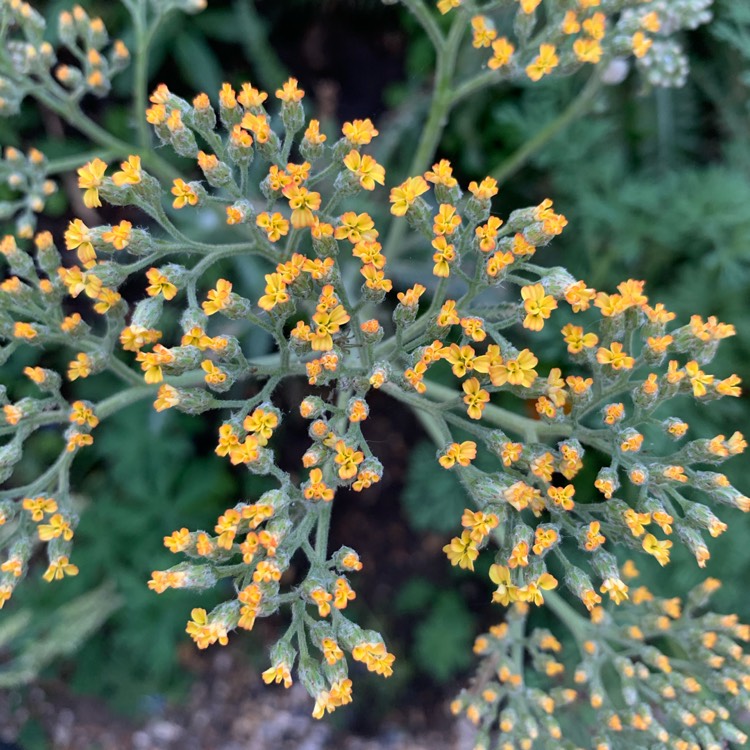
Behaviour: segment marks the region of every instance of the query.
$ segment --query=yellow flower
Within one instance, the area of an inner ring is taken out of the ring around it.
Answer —
[[[653,44],[653,40],[646,35],[643,31],[639,30],[631,37],[631,47],[635,56],[640,59],[645,56]]]
[[[569,484],[564,487],[548,487],[547,492],[548,496],[553,500],[554,504],[566,511],[572,510],[575,504],[572,499],[575,494],[575,489],[573,485]]]
[[[487,176],[479,184],[475,181],[470,182],[468,188],[469,190],[477,200],[484,201],[488,201],[498,193],[497,181],[494,178]]]
[[[556,53],[556,49],[555,45],[549,44],[541,44],[539,50],[539,55],[526,68],[527,76],[533,81],[538,81],[545,75],[549,74],[559,64],[559,59]]]
[[[137,185],[142,181],[143,173],[141,167],[141,161],[140,156],[134,155],[130,155],[126,161],[121,163],[121,170],[113,174],[112,179],[116,186]]]
[[[476,228],[475,234],[479,241],[479,249],[483,252],[491,252],[497,247],[497,237],[498,231],[503,222],[499,217],[492,216],[488,219],[487,223]]]
[[[171,300],[176,296],[178,289],[169,279],[156,268],[150,268],[146,274],[149,284],[146,289],[148,295],[154,297],[160,294],[167,300]]]
[[[369,155],[361,155],[358,151],[353,149],[347,155],[344,159],[344,163],[348,170],[358,177],[361,187],[369,191],[374,190],[376,183],[382,185],[385,183],[385,171],[383,166],[377,163],[375,159]]]
[[[75,360],[74,360],[69,363],[67,374],[70,381],[74,381],[80,378],[87,378],[91,373],[91,362],[88,356],[84,353],[78,353]]]
[[[608,593],[611,599],[618,605],[623,601],[629,598],[628,591],[628,587],[623,581],[618,578],[609,577],[604,580],[600,588],[601,593]]]
[[[456,302],[453,300],[447,300],[442,306],[437,318],[436,322],[439,327],[446,327],[460,323],[460,318],[456,311]]]
[[[576,57],[580,62],[595,64],[601,61],[603,53],[601,45],[596,39],[588,38],[579,38],[574,41],[573,46],[573,50]]]
[[[351,122],[345,122],[342,128],[342,133],[349,142],[355,145],[367,145],[380,133],[375,128],[369,117],[363,120],[355,120]]]
[[[298,229],[311,226],[313,222],[314,216],[313,212],[320,208],[321,201],[321,197],[319,193],[310,191],[305,187],[292,183],[284,188],[282,192],[287,199],[292,210],[291,219],[291,223],[294,228]]]
[[[456,258],[456,252],[453,244],[449,244],[443,235],[437,237],[431,242],[436,251],[433,255],[433,260],[435,264],[433,268],[433,275],[444,278],[449,276],[451,265]]]
[[[580,30],[580,24],[577,17],[576,12],[572,10],[567,10],[560,29],[567,35],[577,34]]]
[[[28,340],[32,340],[37,337],[38,333],[37,329],[31,324],[23,322],[14,322],[13,335],[16,338]]]
[[[55,560],[50,562],[49,566],[43,575],[43,579],[48,582],[55,580],[60,580],[65,576],[73,576],[77,575],[79,571],[78,567],[70,563],[68,556],[61,556]]]
[[[515,585],[511,583],[511,575],[508,567],[497,564],[493,564],[489,570],[489,576],[492,582],[496,584],[498,588],[493,594],[492,601],[507,606],[519,599],[519,588]]]
[[[692,386],[693,395],[697,398],[707,395],[707,386],[711,385],[714,381],[714,376],[705,373],[701,371],[696,361],[689,361],[685,366],[685,370]]]
[[[519,567],[526,567],[529,563],[528,557],[529,551],[529,544],[525,541],[520,541],[513,549],[508,559],[508,566],[512,569]]]
[[[206,383],[216,385],[226,382],[227,378],[227,374],[210,360],[205,360],[201,362],[201,367],[206,374],[204,378]]]
[[[73,537],[73,532],[69,524],[60,513],[56,513],[50,518],[48,523],[37,527],[39,539],[46,542],[56,538],[62,537],[66,541],[70,541]]]
[[[343,306],[339,305],[329,311],[318,311],[313,316],[313,321],[316,325],[311,335],[310,340],[312,349],[318,351],[330,351],[333,347],[333,342],[332,335],[336,333],[340,330],[341,326],[349,322],[350,317]]]
[[[290,670],[290,666],[285,662],[281,662],[266,670],[261,675],[264,683],[269,685],[273,683],[279,684],[283,684],[285,688],[290,688],[293,683]]]
[[[333,597],[334,607],[340,610],[346,608],[348,602],[353,600],[356,598],[356,594],[344,578],[338,578],[335,585]]]
[[[413,307],[417,305],[420,298],[427,289],[422,285],[417,283],[405,292],[400,292],[396,295],[399,301],[404,307]]]
[[[522,12],[526,14],[532,14],[538,6],[542,0],[518,0],[520,4]]]
[[[215,289],[210,290],[207,295],[207,300],[202,303],[202,307],[205,313],[210,316],[223,309],[229,304],[230,298],[232,291],[232,283],[224,279],[218,279]]]
[[[24,498],[22,505],[23,509],[30,513],[32,521],[39,522],[43,520],[45,513],[53,514],[58,510],[58,506],[54,498],[49,498],[42,496],[35,498]]]
[[[85,190],[83,198],[84,205],[89,208],[96,208],[102,205],[99,197],[98,188],[101,186],[103,178],[107,168],[107,164],[97,157],[77,170],[78,178],[78,187]]]
[[[469,418],[477,420],[481,418],[483,410],[490,399],[489,394],[486,390],[482,389],[477,378],[471,378],[464,382],[462,387],[465,394],[463,401],[468,406],[467,411]]]
[[[566,288],[565,293],[565,298],[572,308],[575,313],[589,309],[591,302],[596,296],[596,290],[586,287],[585,281],[578,281]]]
[[[544,605],[543,590],[551,590],[557,587],[558,583],[557,579],[549,573],[545,571],[536,581],[532,581],[518,590],[518,596],[519,600],[533,603],[537,606]]]
[[[448,188],[456,187],[458,183],[453,176],[451,163],[446,159],[442,159],[437,163],[432,165],[432,169],[424,174],[425,179],[429,182],[438,185],[442,185]]]
[[[260,213],[256,220],[256,225],[265,231],[270,242],[277,242],[282,236],[286,236],[289,231],[289,223],[278,211],[271,214],[267,212]]]
[[[92,236],[89,228],[78,218],[70,222],[64,236],[66,248],[69,250],[77,249],[77,256],[86,269],[94,265],[97,256],[92,243]]]
[[[182,179],[178,178],[173,181],[173,186],[170,193],[175,196],[172,206],[176,209],[181,209],[188,205],[193,206],[197,205],[199,199],[198,195],[192,187]]]
[[[495,70],[506,66],[510,61],[515,50],[514,46],[506,37],[502,37],[492,42],[492,55],[487,64],[490,69]]]
[[[99,419],[95,415],[93,409],[83,401],[77,400],[71,406],[71,413],[69,417],[70,421],[81,426],[86,425],[92,429],[96,427],[99,423]]]
[[[489,534],[491,530],[497,527],[499,523],[499,519],[497,515],[493,513],[485,513],[481,511],[475,512],[465,508],[461,521],[463,527],[468,528],[474,541],[478,543]]]
[[[306,499],[311,500],[321,500],[328,502],[332,500],[334,496],[334,490],[327,485],[323,480],[323,475],[322,470],[316,467],[311,470],[309,480],[303,488],[303,493]]]
[[[278,426],[279,422],[277,414],[273,411],[256,408],[251,415],[247,416],[243,422],[243,428],[257,436],[259,445],[265,446],[273,434],[274,429]]]
[[[542,554],[556,543],[559,537],[558,532],[552,527],[537,527],[535,530],[535,542],[532,549],[535,555],[540,555]]]
[[[170,350],[160,344],[156,344],[152,352],[146,353],[141,351],[137,351],[136,360],[141,363],[141,368],[144,373],[144,379],[146,383],[151,384],[160,383],[163,379],[163,366],[173,363],[174,357]]]
[[[434,218],[433,231],[435,235],[452,235],[460,225],[462,220],[460,215],[457,214],[455,206],[448,204],[441,204],[438,213]]]
[[[418,197],[429,190],[429,186],[422,176],[418,176],[409,178],[400,185],[391,189],[389,199],[392,204],[390,211],[395,216],[402,216],[406,214],[409,209]]]
[[[111,244],[118,250],[122,250],[126,248],[130,241],[132,229],[132,223],[123,219],[119,224],[106,231],[102,232],[101,236],[102,240]]]
[[[341,479],[352,479],[357,473],[357,467],[364,459],[364,454],[348,445],[342,440],[338,440],[335,445],[336,454],[334,458],[335,463],[339,465],[338,474]]]
[[[451,11],[451,10],[460,6],[463,0],[437,0],[437,7],[440,13],[444,15]]]
[[[327,136],[320,132],[320,122],[316,119],[310,119],[308,126],[304,133],[304,139],[310,143],[315,145],[319,145],[323,143],[327,140]]]
[[[283,84],[282,88],[276,90],[275,95],[278,99],[286,103],[295,102],[299,102],[304,96],[304,91],[298,88],[298,79],[291,77]]]
[[[551,295],[546,295],[542,284],[536,284],[523,286],[521,290],[521,295],[524,301],[524,308],[527,314],[523,322],[523,326],[534,331],[538,331],[542,329],[544,325],[544,321],[550,317],[552,311],[558,307],[557,303]]]
[[[538,363],[538,359],[528,349],[524,349],[519,353],[517,357],[496,365],[490,367],[489,373],[493,386],[501,386],[507,383],[528,388],[532,385],[537,376],[535,368]]]
[[[472,441],[466,441],[461,444],[457,443],[450,444],[438,461],[442,467],[447,469],[451,468],[457,463],[461,466],[468,466],[476,457],[476,443]]]
[[[586,534],[584,547],[588,551],[594,551],[606,541],[606,539],[600,532],[601,525],[599,521],[592,521],[589,525]]]
[[[603,365],[610,365],[614,370],[625,369],[631,369],[635,362],[634,358],[626,354],[621,343],[614,341],[609,349],[601,347],[597,350],[596,357],[598,362]]]
[[[469,530],[464,530],[460,537],[454,537],[451,542],[443,547],[443,550],[450,561],[452,566],[458,565],[460,568],[474,570],[474,561],[478,558],[479,552]]]

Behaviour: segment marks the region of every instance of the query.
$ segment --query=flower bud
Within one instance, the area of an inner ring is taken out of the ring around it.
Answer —
[[[208,323],[208,317],[200,308],[188,307],[183,313],[180,320],[180,325],[183,331],[187,332],[196,327],[205,330]]]
[[[122,265],[118,263],[103,261],[94,266],[88,273],[99,278],[104,286],[114,289],[120,286],[128,276],[128,270]]]
[[[201,100],[202,106],[196,107],[196,99],[193,103],[193,106],[186,115],[186,122],[195,126],[198,131],[210,132],[214,130],[216,126],[217,120],[216,112],[206,97],[205,103]]]
[[[214,407],[215,401],[212,395],[205,390],[197,388],[191,389],[176,388],[177,395],[179,400],[178,404],[174,407],[179,411],[188,414],[195,415],[203,413]]]
[[[556,299],[562,299],[565,295],[565,290],[575,283],[576,279],[563,267],[554,267],[549,270],[542,281],[545,291]]]
[[[457,184],[450,188],[438,182],[434,187],[435,198],[438,204],[444,203],[454,205],[455,207],[462,196],[462,192],[460,188]]]
[[[196,140],[191,130],[185,127],[175,131],[170,131],[170,136],[169,141],[176,153],[181,156],[189,158],[195,158],[198,153],[198,148]]]
[[[305,121],[304,108],[300,101],[283,101],[281,107],[281,119],[288,137],[297,132],[303,127]]]
[[[273,646],[270,652],[270,661],[272,665],[286,664],[291,671],[297,656],[297,652],[288,641],[281,639]]]
[[[137,256],[144,256],[153,252],[154,246],[153,240],[151,236],[146,230],[140,229],[132,229],[130,235],[130,240],[126,250],[131,254]]]
[[[279,139],[275,132],[271,131],[269,135],[268,140],[263,143],[257,143],[257,149],[262,156],[268,161],[276,164],[280,158],[280,144]]]
[[[0,482],[4,482],[12,476],[15,465],[21,460],[23,452],[22,447],[22,440],[15,438],[0,448]]]
[[[154,297],[149,297],[138,302],[134,310],[131,320],[131,326],[140,326],[146,329],[151,329],[156,328],[161,317],[163,306],[163,298],[159,295]]]
[[[306,139],[303,139],[299,146],[302,157],[308,162],[312,162],[324,155],[325,151],[325,145],[321,143],[312,143]]]
[[[477,225],[484,222],[489,218],[491,207],[491,200],[481,200],[473,195],[467,201],[463,212],[468,225]]]
[[[619,571],[616,556],[600,547],[591,554],[593,568],[602,579],[612,578],[619,579]]]
[[[298,670],[298,674],[300,682],[308,693],[314,698],[327,690],[328,685],[321,672],[319,663],[308,656],[300,659]]]
[[[199,154],[198,161],[209,185],[216,188],[226,187],[234,182],[231,169],[226,163],[215,158],[211,158],[201,159]]]

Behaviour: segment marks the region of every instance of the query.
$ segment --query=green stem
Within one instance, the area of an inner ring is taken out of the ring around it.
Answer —
[[[550,590],[544,592],[544,600],[547,605],[570,631],[579,643],[586,639],[591,629],[591,625],[588,620],[573,609],[562,597],[558,592]]]
[[[572,435],[573,431],[572,424],[549,424],[541,421],[527,418],[492,404],[487,404],[482,415],[484,420],[499,427],[523,436],[527,435],[530,431],[540,436],[553,437],[566,437]],[[441,401],[450,401],[455,399],[459,394],[451,388],[429,381],[425,381],[428,394],[437,398]]]
[[[145,2],[140,0],[134,10],[133,19],[136,42],[132,110],[133,122],[138,134],[138,143],[143,150],[147,149],[150,144],[150,134],[143,110],[147,99],[149,47],[154,32],[161,20],[162,15],[158,15],[150,31],[147,24],[147,10]]]
[[[51,160],[48,162],[45,170],[47,175],[53,175],[68,172],[74,170],[98,157],[104,161],[109,161],[123,155],[123,151],[111,150],[107,150],[103,152],[100,148],[91,151]]]
[[[491,176],[501,183],[520,169],[538,151],[572,122],[587,111],[602,85],[600,70],[598,66],[580,92],[560,115],[542,129],[532,138],[528,140],[512,154],[490,172]]]
[[[133,153],[140,153],[144,165],[151,171],[163,179],[171,181],[179,176],[179,172],[168,163],[152,151],[135,149],[132,145],[116,137],[82,113],[76,104],[71,101],[61,101],[40,87],[32,90],[31,95],[93,141],[108,150],[123,157]]]
[[[436,48],[437,62],[432,99],[426,123],[422,131],[419,144],[410,164],[408,175],[413,176],[424,172],[429,166],[436,153],[442,134],[447,124],[452,104],[452,88],[459,47],[466,28],[465,18],[457,17],[454,21],[447,38],[441,41],[440,46]],[[392,262],[401,251],[406,224],[402,221],[393,221],[384,246],[384,255]]]
[[[429,37],[438,55],[444,44],[444,37],[433,15],[424,4],[423,0],[402,0],[403,4],[412,12]]]
[[[331,500],[322,504],[319,511],[316,531],[315,546],[315,553],[316,559],[319,565],[324,565],[327,557],[328,539],[333,504]]]

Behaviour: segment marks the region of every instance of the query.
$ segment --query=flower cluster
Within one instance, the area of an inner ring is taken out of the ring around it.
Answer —
[[[721,584],[710,577],[685,598],[659,599],[644,586],[637,586],[631,601],[620,609],[616,620],[608,609],[596,606],[587,620],[558,598],[552,609],[576,638],[565,645],[547,629],[528,626],[528,605],[516,604],[509,611],[507,620],[475,639],[474,652],[482,658],[472,684],[450,706],[455,714],[463,713],[478,729],[476,748],[498,747],[558,748],[564,740],[572,747],[584,745],[598,750],[653,746],[691,750],[724,748],[728,743],[744,745],[748,737],[732,718],[732,710],[747,710],[747,689],[750,682],[750,661],[741,644],[750,641],[750,626],[738,623],[736,616],[723,616],[705,610],[710,596]],[[576,720],[570,704],[585,702],[599,714],[600,721],[582,724]],[[623,567],[622,577],[634,578],[638,573],[631,560]]]
[[[437,8],[442,15],[463,11],[470,20],[473,47],[485,55],[485,65],[496,77],[517,78],[524,76],[535,82],[558,71],[567,72],[585,65],[599,65],[604,69],[613,64],[609,75],[621,75],[615,71],[620,61],[633,55],[639,70],[652,86],[684,86],[688,70],[687,59],[674,36],[680,29],[692,29],[709,21],[711,0],[681,0],[677,2],[630,0],[607,2],[600,0],[581,0],[562,4],[539,0],[518,0],[511,32],[504,29],[506,18],[496,9],[497,3],[475,4],[457,0],[437,0]]]
[[[291,77],[271,95],[248,82],[185,99],[159,84],[142,116],[157,141],[195,164],[183,177],[134,149],[111,164],[97,156],[76,168],[84,206],[131,206],[140,218],[94,227],[75,217],[62,236],[63,254],[49,232],[34,233],[31,221],[0,243],[8,273],[0,285],[0,334],[4,361],[18,350],[66,352],[62,372],[36,365],[23,370],[29,384],[0,393],[3,416],[0,479],[11,480],[27,439],[40,429],[59,426],[62,440],[58,460],[35,481],[0,492],[0,523],[13,531],[0,570],[0,606],[10,597],[36,549],[46,543],[49,582],[78,572],[70,558],[77,517],[69,494],[69,470],[77,452],[92,444],[98,423],[137,399],[152,398],[154,410],[221,414],[215,453],[232,465],[269,478],[276,486],[256,498],[232,498],[208,529],[177,528],[163,539],[180,562],[151,574],[151,590],[214,588],[222,578],[234,582],[234,594],[211,611],[194,608],[186,630],[199,648],[228,643],[229,635],[285,608],[290,626],[273,648],[266,683],[302,683],[313,699],[317,719],[352,700],[349,659],[387,678],[395,662],[380,633],[364,630],[343,612],[357,596],[350,578],[363,567],[353,547],[329,551],[328,533],[333,506],[346,505],[382,478],[383,468],[362,432],[376,389],[418,412],[438,446],[437,465],[458,475],[470,502],[444,550],[451,564],[471,570],[481,554],[490,562],[487,600],[510,608],[507,621],[477,642],[476,652],[487,657],[479,693],[468,693],[457,703],[480,728],[480,748],[500,721],[500,747],[547,747],[562,736],[552,710],[579,698],[573,688],[543,690],[525,684],[524,652],[535,670],[551,678],[563,673],[557,638],[539,630],[524,634],[526,613],[546,603],[572,628],[582,647],[581,680],[619,739],[598,741],[597,748],[619,747],[638,730],[663,746],[686,748],[742,738],[730,723],[731,697],[748,698],[747,660],[732,638],[746,639],[747,631],[730,618],[686,615],[625,582],[615,551],[646,554],[666,566],[675,543],[687,547],[702,568],[710,558],[709,541],[728,528],[706,501],[750,511],[750,501],[715,468],[747,447],[738,430],[702,438],[679,417],[679,400],[706,402],[740,396],[740,378],[707,370],[721,340],[734,334],[732,325],[695,316],[681,326],[662,304],[649,302],[642,280],[626,279],[613,293],[594,289],[562,268],[537,265],[535,255],[564,231],[568,222],[549,199],[501,218],[491,204],[501,187],[492,176],[461,186],[448,159],[436,159],[392,182],[373,154],[378,130],[370,118],[351,120],[333,134],[305,115],[300,84]],[[558,18],[550,11],[537,54],[526,51],[540,2],[519,3],[515,44],[497,34],[488,15],[465,16],[461,1],[441,2],[439,9],[471,24],[474,48],[492,48],[489,70],[522,71],[531,81],[631,52],[646,65],[658,43],[645,35],[667,34],[696,22],[696,2],[664,4],[578,2]],[[122,53],[100,54],[109,42],[101,24],[77,10],[60,18],[61,38],[84,67],[57,78],[72,102],[87,92],[103,93]],[[277,454],[281,388],[290,377],[308,383],[297,409],[310,439],[298,465],[282,468]],[[393,272],[398,232],[409,226],[425,272],[407,289]],[[123,389],[96,403],[66,396],[105,372],[123,382]],[[181,227],[185,216],[211,215],[234,242],[218,242]],[[706,674],[671,661],[652,641],[674,634]],[[0,7],[26,35],[42,32],[27,4],[6,0]],[[611,700],[601,670],[611,663],[626,685],[625,708]],[[539,346],[554,337],[570,357],[560,368],[542,365]],[[593,482],[584,479],[585,450],[607,458]],[[249,350],[242,333],[262,330],[274,351]],[[656,716],[654,695],[679,699],[674,715]],[[592,614],[589,624],[560,598],[564,587]],[[15,71],[47,80],[43,68]],[[604,612],[604,596],[623,611]],[[31,152],[27,172],[43,160]]]

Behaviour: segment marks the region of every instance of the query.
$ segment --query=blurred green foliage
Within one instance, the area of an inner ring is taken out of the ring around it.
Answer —
[[[185,620],[197,599],[177,590],[159,598],[145,586],[152,570],[172,563],[171,555],[163,546],[162,537],[186,524],[210,528],[227,504],[239,492],[256,492],[255,486],[240,487],[207,445],[202,447],[195,434],[195,420],[178,415],[156,415],[148,404],[141,404],[112,418],[102,429],[85,465],[81,465],[79,478],[81,523],[75,533],[80,543],[74,556],[81,574],[56,586],[32,580],[18,592],[18,606],[34,611],[34,620],[55,622],[57,608],[66,601],[107,581],[122,604],[110,617],[105,627],[87,641],[73,663],[72,684],[83,691],[105,695],[122,709],[136,709],[144,694],[180,691],[185,670],[178,668],[179,647],[184,638]],[[221,593],[206,594],[200,606],[213,606]]]

